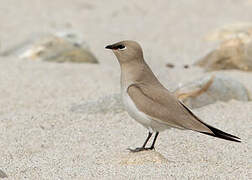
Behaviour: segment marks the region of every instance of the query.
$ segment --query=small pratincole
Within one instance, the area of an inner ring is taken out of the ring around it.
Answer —
[[[240,138],[222,131],[209,125],[201,120],[187,107],[181,102],[169,91],[161,84],[144,60],[142,48],[136,41],[123,41],[104,47],[112,50],[119,62],[121,69],[121,93],[124,106],[130,116],[149,130],[149,134],[142,147],[134,149],[129,149],[130,151],[135,152],[154,149],[155,142],[160,132],[170,128],[177,128],[183,130],[190,130],[216,137],[231,141],[240,142]],[[149,148],[145,146],[153,133],[155,131],[155,136],[152,144]]]

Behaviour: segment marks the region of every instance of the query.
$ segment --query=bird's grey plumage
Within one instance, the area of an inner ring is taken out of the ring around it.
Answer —
[[[112,49],[118,60],[121,68],[121,84],[122,98],[127,111],[128,111],[131,116],[147,128],[154,131],[158,132],[168,128],[187,129],[218,137],[229,140],[238,141],[238,137],[225,133],[205,123],[193,114],[192,111],[183,104],[170,92],[160,83],[144,60],[142,49],[138,43],[134,41],[122,41],[111,45],[107,46],[108,49]]]

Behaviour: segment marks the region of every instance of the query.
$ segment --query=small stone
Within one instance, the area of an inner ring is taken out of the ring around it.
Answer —
[[[168,63],[167,62],[166,67],[170,68],[174,68],[175,67],[174,64],[170,63]]]
[[[189,65],[184,65],[183,67],[186,69],[190,68],[189,67]]]
[[[191,108],[197,108],[210,104],[212,104],[218,101],[222,101],[226,102],[232,99],[238,100],[241,101],[247,101],[251,100],[248,90],[239,82],[233,79],[222,74],[218,74],[214,76],[208,75],[199,79],[181,86],[175,91],[175,95],[181,100],[188,106]]]

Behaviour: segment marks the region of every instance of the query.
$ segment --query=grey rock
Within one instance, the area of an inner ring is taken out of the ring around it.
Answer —
[[[223,74],[218,74],[214,76],[208,75],[203,77],[199,79],[181,86],[177,89],[175,93],[177,97],[181,100],[188,106],[191,108],[197,108],[210,104],[212,104],[218,101],[222,101],[226,102],[232,99],[238,100],[241,101],[247,101],[251,100],[250,96],[248,91],[244,85],[237,81]]]
[[[2,56],[16,55],[20,58],[23,59],[40,60],[54,62],[63,62],[86,63],[98,63],[98,61],[94,55],[90,51],[87,44],[83,39],[81,35],[71,32],[61,32],[54,34],[48,34],[40,35],[32,39],[24,41],[13,47],[8,49],[1,53]]]

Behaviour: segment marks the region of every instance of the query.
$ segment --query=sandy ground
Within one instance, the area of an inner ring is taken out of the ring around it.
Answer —
[[[233,100],[227,103],[219,102],[193,111],[205,121],[219,128],[242,138],[242,143],[234,143],[187,131],[172,130],[161,133],[156,145],[156,152],[147,152],[136,154],[129,153],[126,148],[140,146],[147,136],[147,131],[128,116],[126,112],[109,111],[92,114],[72,112],[71,108],[75,105],[83,102],[119,92],[119,80],[120,72],[118,63],[112,53],[104,49],[105,45],[121,40],[128,39],[137,40],[142,44],[147,61],[162,82],[171,89],[179,83],[188,82],[203,75],[203,70],[192,66],[188,69],[181,68],[185,64],[191,64],[211,50],[217,44],[204,42],[203,37],[212,30],[227,24],[250,21],[252,17],[252,1],[248,0],[235,1],[231,0],[193,1],[159,0],[154,3],[150,0],[130,1],[100,1],[74,0],[70,1],[54,0],[9,0],[0,2],[0,38],[1,50],[7,49],[35,34],[43,32],[55,32],[65,30],[81,32],[100,62],[100,65],[80,64],[62,64],[24,60],[20,60],[16,56],[0,57],[0,170],[7,174],[8,179],[236,179],[251,179],[252,164],[251,149],[252,128],[251,124],[252,116],[252,102],[239,102]],[[231,70],[222,72],[242,82],[252,93],[252,73]],[[169,61],[177,66],[173,69],[168,69],[165,65]]]

